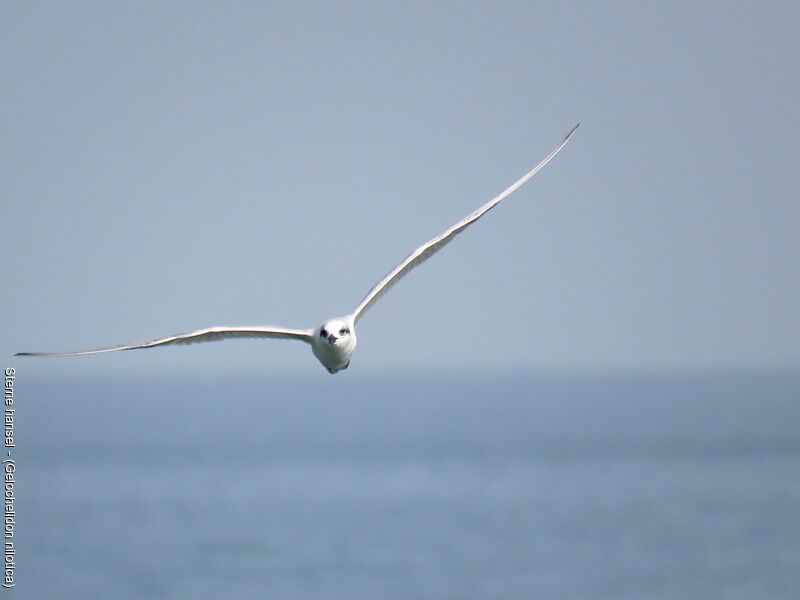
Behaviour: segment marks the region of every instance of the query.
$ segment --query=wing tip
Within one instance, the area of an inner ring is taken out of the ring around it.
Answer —
[[[582,122],[578,122],[566,135],[563,141],[567,141],[580,126]]]

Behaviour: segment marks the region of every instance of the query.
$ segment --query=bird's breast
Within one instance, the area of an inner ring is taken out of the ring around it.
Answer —
[[[312,349],[313,353],[323,366],[330,370],[337,371],[345,368],[349,362],[356,345],[355,337],[351,335],[350,339],[339,338],[334,344],[329,343],[327,339],[316,339],[312,344]]]

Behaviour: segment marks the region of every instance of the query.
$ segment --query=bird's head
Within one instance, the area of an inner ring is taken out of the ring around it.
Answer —
[[[349,319],[339,318],[328,320],[319,327],[315,335],[319,340],[331,345],[349,345],[354,338],[354,334],[352,330],[352,324]]]

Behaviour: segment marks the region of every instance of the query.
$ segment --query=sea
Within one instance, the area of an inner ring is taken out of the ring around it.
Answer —
[[[681,373],[408,373],[381,375],[344,374],[148,376],[38,378],[18,372],[15,390],[15,460],[14,597],[36,599],[442,599],[800,599],[800,373],[731,371]]]

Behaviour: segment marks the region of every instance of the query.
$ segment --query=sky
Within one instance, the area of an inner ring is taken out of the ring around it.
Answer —
[[[798,155],[800,88],[800,4],[793,2],[150,2],[13,2],[0,7],[0,185],[2,276],[0,351],[6,364],[33,374],[226,374],[291,372],[329,377],[303,344],[273,341],[238,341],[63,359],[14,359],[14,351],[72,350],[137,341],[214,325],[277,325],[306,328],[351,311],[372,285],[409,252],[500,192],[548,153],[577,121],[583,123],[569,144],[537,177],[396,286],[358,324],[359,347],[345,376],[403,371],[796,369],[800,367]]]

